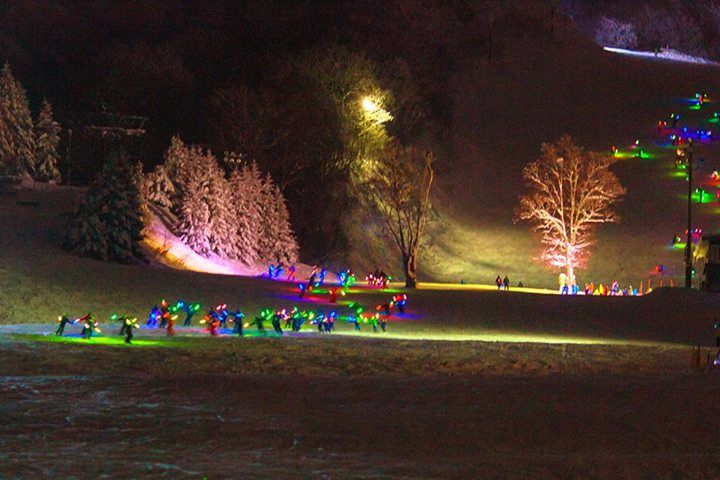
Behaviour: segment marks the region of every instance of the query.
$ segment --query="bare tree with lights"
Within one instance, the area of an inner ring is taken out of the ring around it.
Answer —
[[[415,288],[417,279],[417,259],[421,246],[421,239],[430,213],[430,194],[434,176],[432,165],[435,156],[429,151],[424,152],[412,147],[403,147],[397,142],[391,142],[383,151],[378,159],[377,167],[367,183],[366,191],[369,199],[378,211],[386,229],[401,252],[407,288]]]
[[[544,246],[543,259],[553,266],[564,268],[569,282],[575,283],[574,269],[584,265],[589,257],[589,248],[594,242],[594,231],[597,224],[619,222],[619,216],[613,207],[626,192],[615,175],[608,169],[615,159],[611,156],[587,151],[574,144],[570,136],[564,136],[556,144],[543,144],[539,158],[524,167],[523,176],[530,192],[520,198],[520,205],[516,212],[516,219],[534,222],[534,229],[542,234],[541,242]]]

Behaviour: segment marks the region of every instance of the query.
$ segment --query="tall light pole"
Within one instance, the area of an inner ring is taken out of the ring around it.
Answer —
[[[692,259],[692,197],[693,191],[692,187],[693,183],[693,143],[692,138],[688,138],[687,159],[688,183],[687,212],[687,231],[685,255],[685,288],[692,288],[692,272],[693,268]]]

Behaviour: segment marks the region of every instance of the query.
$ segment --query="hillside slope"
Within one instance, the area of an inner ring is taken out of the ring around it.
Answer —
[[[171,302],[181,298],[208,306],[226,302],[231,309],[240,308],[250,317],[263,308],[302,308],[339,309],[341,314],[347,313],[346,304],[356,300],[369,309],[389,299],[390,292],[374,291],[356,292],[340,299],[338,306],[329,305],[327,295],[312,295],[300,301],[294,284],[250,277],[210,274],[150,265],[122,265],[76,257],[58,247],[66,219],[79,192],[71,187],[35,192],[36,206],[18,205],[14,197],[0,197],[0,311],[0,323],[53,323],[60,312],[76,317],[91,310],[105,327],[111,313],[128,313],[144,320],[151,306],[166,298]],[[408,315],[391,318],[389,336],[397,338],[426,338],[464,340],[565,342],[601,340],[620,341],[626,340],[708,345],[712,339],[712,322],[716,315],[717,295],[679,289],[663,289],[643,297],[576,297],[508,292],[451,289],[447,286],[436,286],[432,289],[410,292]],[[352,333],[350,324],[342,321],[339,330]],[[366,325],[363,335],[374,336]]]
[[[612,282],[636,285],[651,274],[656,264],[664,264],[677,284],[682,274],[682,251],[670,248],[671,238],[684,232],[686,205],[682,197],[687,184],[673,175],[673,147],[657,146],[656,123],[673,112],[690,113],[681,99],[700,91],[720,95],[720,71],[717,67],[629,57],[608,52],[578,33],[570,22],[557,29],[553,41],[546,37],[521,37],[498,31],[497,48],[490,66],[481,50],[469,49],[457,58],[449,94],[452,104],[452,121],[442,140],[444,148],[440,153],[437,208],[441,218],[429,240],[432,248],[422,257],[421,268],[425,278],[490,282],[498,274],[508,274],[514,283],[520,279],[527,285],[554,286],[557,273],[534,260],[540,254],[540,245],[527,224],[513,224],[513,211],[523,190],[521,174],[523,166],[537,157],[542,142],[553,142],[567,132],[588,150],[609,151],[611,144],[626,150],[638,138],[655,158],[624,160],[614,167],[628,193],[620,208],[621,224],[600,226],[597,245],[586,270],[578,272],[578,282]],[[708,233],[718,228],[716,201],[698,208],[697,225]],[[717,165],[715,144],[698,146],[695,156],[706,160],[698,176],[704,182]],[[710,118],[715,104],[709,104],[693,116]]]

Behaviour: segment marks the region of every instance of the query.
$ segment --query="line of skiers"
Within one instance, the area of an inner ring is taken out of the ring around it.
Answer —
[[[233,324],[232,334],[243,337],[245,329],[254,325],[260,334],[266,335],[265,324],[270,323],[276,334],[283,335],[284,329],[299,332],[305,324],[315,325],[319,333],[330,333],[334,331],[336,322],[342,317],[334,310],[329,312],[308,310],[302,311],[295,307],[290,310],[284,309],[276,310],[264,309],[249,323],[244,323],[245,315],[240,309],[232,311],[228,309],[227,304],[220,304],[208,310],[199,323],[205,326],[211,336],[218,336],[220,328],[227,328],[228,322]],[[366,313],[364,308],[357,302],[352,302],[347,306],[352,312],[345,317],[347,322],[352,324],[355,331],[361,331],[361,323],[369,324],[374,332],[387,331],[388,322],[392,309],[397,309],[399,313],[404,314],[408,299],[407,294],[396,294],[388,301],[377,305],[374,314]],[[164,298],[159,304],[152,307],[146,323],[146,328],[166,328],[168,335],[175,335],[175,322],[180,311],[187,313],[183,326],[191,326],[192,318],[200,308],[199,303],[189,303],[182,300],[171,306]],[[90,338],[96,333],[100,333],[99,322],[89,313],[81,317],[72,319],[65,314],[58,316],[58,326],[54,335],[62,336],[67,325],[80,323],[84,326],[80,335],[84,338]],[[126,315],[112,314],[109,320],[121,322],[119,334],[124,335],[126,344],[132,343],[134,329],[139,328],[137,317]]]

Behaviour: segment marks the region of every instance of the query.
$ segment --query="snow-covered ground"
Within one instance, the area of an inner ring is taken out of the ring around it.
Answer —
[[[692,63],[706,65],[711,65],[720,66],[720,62],[714,61],[706,58],[689,55],[672,49],[661,49],[657,52],[649,51],[642,51],[604,46],[604,50],[609,52],[636,57],[651,59],[657,59],[685,63]]]
[[[215,255],[204,257],[198,254],[185,244],[178,237],[168,230],[166,226],[157,216],[153,215],[149,224],[144,231],[144,245],[153,255],[153,259],[168,267],[206,273],[229,275],[258,276],[265,273],[265,269],[259,266],[251,266],[235,260],[225,259]]]
[[[0,478],[269,478],[278,479],[315,478],[452,479],[489,478],[518,479],[577,478],[597,480],[611,478],[717,478],[720,456],[717,449],[717,400],[720,395],[720,375],[690,369],[690,348],[589,345],[545,345],[468,342],[419,342],[339,337],[229,338],[174,338],[155,345],[107,346],[0,337]]]
[[[619,281],[622,286],[646,284],[659,264],[666,266],[666,284],[672,278],[675,285],[682,284],[683,261],[682,250],[670,248],[672,236],[684,234],[686,207],[683,197],[687,184],[677,177],[674,166],[674,149],[658,143],[657,121],[669,119],[670,113],[679,113],[691,123],[710,120],[717,109],[712,98],[720,94],[720,71],[715,65],[669,61],[649,61],[645,58],[608,52],[575,31],[560,30],[552,42],[542,38],[522,38],[512,34],[498,39],[498,52],[490,66],[480,52],[472,51],[455,60],[448,95],[452,120],[442,136],[446,143],[438,153],[437,197],[434,206],[440,215],[419,261],[420,273],[439,281],[491,283],[495,276],[508,274],[513,284],[520,281],[529,286],[555,287],[558,272],[539,262],[541,246],[528,223],[513,223],[519,195],[523,193],[522,168],[537,157],[542,142],[553,142],[566,133],[586,148],[608,153],[614,144],[628,156],[612,167],[628,192],[618,208],[622,220],[617,225],[600,225],[589,263],[577,273],[580,283]],[[717,201],[695,207],[695,224],[707,232],[720,228]],[[719,151],[717,143],[698,145],[699,156],[707,160],[695,180],[706,179],[714,168]],[[627,153],[637,138],[653,157],[640,160]],[[690,101],[697,92],[709,94],[711,102],[696,111]],[[652,278],[654,287],[660,279]]]

